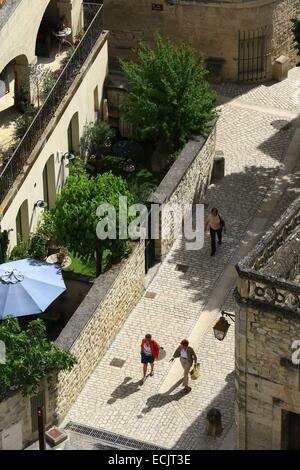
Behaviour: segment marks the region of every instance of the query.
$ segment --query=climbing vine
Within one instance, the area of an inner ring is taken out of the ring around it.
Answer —
[[[294,38],[294,46],[297,51],[299,56],[300,56],[300,19],[298,18],[293,18],[291,19],[292,25],[292,31]],[[297,64],[299,67],[300,63]]]

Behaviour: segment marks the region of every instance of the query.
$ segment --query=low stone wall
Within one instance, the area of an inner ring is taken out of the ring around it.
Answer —
[[[0,450],[19,450],[24,448],[31,443],[38,439],[38,431],[32,429],[32,416],[36,409],[32,410],[33,401],[31,396],[24,397],[19,391],[11,394],[7,399],[0,401]],[[40,386],[40,391],[44,391],[45,403],[44,411],[46,420],[45,424],[46,428],[50,427],[54,421],[56,416],[55,412],[56,406],[56,391],[55,382],[52,384],[48,384],[44,380]]]
[[[58,377],[57,390],[57,422],[60,423],[77,397],[89,376],[99,361],[103,356],[135,305],[139,300],[144,289],[145,269],[144,240],[136,244],[130,257],[124,260],[96,279],[93,286],[58,338],[56,344],[64,349],[72,352],[78,358],[78,363],[69,373],[60,373]]]
[[[215,152],[216,136],[216,120],[212,124],[211,133],[207,136],[199,136],[185,145],[178,158],[168,172],[155,192],[151,194],[147,201],[149,205],[153,204],[166,205],[179,204],[183,205],[202,201],[211,177]],[[168,252],[174,243],[174,221],[173,216],[170,212],[169,217],[165,217],[162,224],[162,217],[160,217],[159,237],[155,242],[155,257],[159,260],[163,258]],[[163,233],[169,233],[168,239],[163,239]]]

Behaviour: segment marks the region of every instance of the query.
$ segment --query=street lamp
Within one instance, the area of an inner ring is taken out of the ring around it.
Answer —
[[[68,152],[67,152],[62,156],[62,160],[66,160],[65,159],[69,161],[73,161],[75,158],[75,157],[72,153]]]
[[[230,323],[226,320],[225,316],[228,317],[234,322],[234,315],[229,313],[222,310],[221,312],[221,316],[216,323],[213,328],[215,338],[219,340],[220,341],[224,340],[225,337],[230,326]]]
[[[132,164],[125,164],[123,168],[123,170],[127,173],[131,173],[135,171],[135,166]]]
[[[44,209],[48,207],[48,203],[47,202],[42,200],[38,200],[34,205],[35,209],[36,207],[41,208],[43,208]]]

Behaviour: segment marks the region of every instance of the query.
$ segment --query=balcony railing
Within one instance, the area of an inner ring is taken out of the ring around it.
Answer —
[[[96,14],[91,22],[82,39],[64,68],[54,86],[23,137],[12,155],[7,162],[0,175],[0,202],[2,202],[17,177],[21,172],[29,157],[57,109],[59,105],[71,86],[75,78],[79,73],[83,65],[100,35],[103,30],[103,16],[102,7],[101,5]]]

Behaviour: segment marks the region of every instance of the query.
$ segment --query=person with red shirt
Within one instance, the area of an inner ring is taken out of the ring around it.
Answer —
[[[146,334],[141,343],[141,362],[143,365],[143,378],[141,382],[143,385],[146,379],[148,363],[149,363],[151,368],[150,375],[152,378],[154,374],[154,362],[155,358],[158,358],[160,350],[160,347],[158,343],[154,340],[152,338],[151,334]]]

